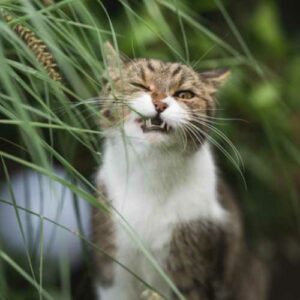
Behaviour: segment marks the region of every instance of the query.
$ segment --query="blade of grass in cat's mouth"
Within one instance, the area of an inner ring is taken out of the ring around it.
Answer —
[[[153,118],[147,118],[142,120],[143,124],[141,126],[143,132],[156,131],[165,132],[169,132],[170,128],[170,126],[158,116],[157,116]]]

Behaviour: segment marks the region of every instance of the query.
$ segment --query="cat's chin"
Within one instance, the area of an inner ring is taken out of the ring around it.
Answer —
[[[148,141],[152,144],[157,144],[166,143],[166,142],[168,139],[168,137],[166,133],[161,131],[156,131],[152,130],[154,131],[149,131],[143,132],[145,139]]]

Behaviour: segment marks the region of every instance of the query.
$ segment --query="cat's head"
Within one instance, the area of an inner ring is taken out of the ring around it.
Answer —
[[[180,63],[173,63],[152,59],[144,59],[122,60],[110,44],[106,44],[105,48],[108,73],[109,80],[101,95],[103,105],[101,112],[101,124],[108,136],[114,136],[122,133],[133,143],[155,146],[165,146],[181,143],[182,146],[199,147],[207,136],[215,106],[215,94],[228,77],[229,71],[224,69],[198,73],[188,66]]]

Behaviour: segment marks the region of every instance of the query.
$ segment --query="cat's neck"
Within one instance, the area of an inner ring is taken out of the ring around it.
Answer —
[[[105,147],[102,171],[99,175],[103,178],[113,176],[122,181],[134,180],[137,183],[140,179],[145,189],[154,190],[159,192],[160,187],[166,192],[172,189],[178,185],[187,186],[195,181],[201,182],[212,190],[216,190],[216,175],[214,162],[209,145],[204,143],[197,151],[188,153],[177,149],[152,149],[143,151],[120,141],[117,142],[108,140]]]
[[[103,164],[98,176],[98,182],[102,182],[105,186],[107,194],[113,205],[119,212],[124,214],[129,219],[134,219],[140,214],[145,214],[145,210],[149,214],[159,211],[163,214],[169,214],[171,221],[176,223],[180,218],[181,222],[199,219],[208,220],[219,223],[226,220],[226,213],[219,203],[217,189],[217,178],[214,161],[212,155],[209,145],[205,144],[196,151],[187,155],[178,151],[138,152],[126,147],[121,143],[112,143],[108,142],[105,147]]]

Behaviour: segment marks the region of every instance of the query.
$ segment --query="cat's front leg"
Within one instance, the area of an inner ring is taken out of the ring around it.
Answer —
[[[194,221],[192,222],[183,224],[174,231],[170,247],[170,253],[167,260],[167,272],[180,293],[186,300],[201,300],[228,299],[220,295],[224,288],[222,280],[225,270],[225,264],[224,260],[227,254],[223,251],[223,245],[226,243],[225,236],[219,227],[211,225],[212,226],[205,225],[200,221]],[[173,293],[171,300],[179,299],[179,297]]]

